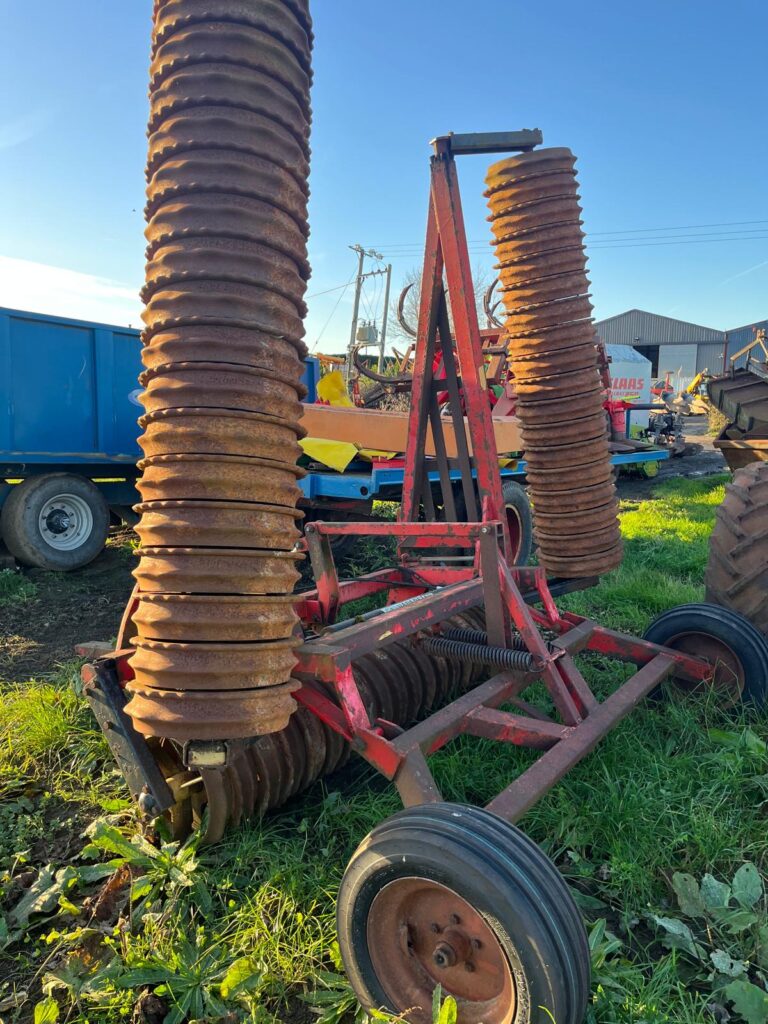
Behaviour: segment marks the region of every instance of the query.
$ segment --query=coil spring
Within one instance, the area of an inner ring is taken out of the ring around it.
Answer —
[[[526,650],[488,646],[481,643],[471,643],[464,641],[435,637],[422,641],[422,648],[431,654],[462,660],[467,660],[508,670],[531,672],[536,670],[536,660],[531,653]]]

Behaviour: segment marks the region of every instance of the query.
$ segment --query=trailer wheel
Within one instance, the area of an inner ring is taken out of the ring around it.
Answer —
[[[743,703],[759,708],[768,704],[768,641],[744,616],[727,608],[702,603],[683,605],[664,613],[653,622],[644,634],[645,640],[710,660],[714,667],[712,681],[725,707]],[[678,689],[689,692],[699,690],[702,686],[682,680],[672,679]],[[658,698],[664,693],[663,686],[652,691],[651,697]]]
[[[439,983],[443,993],[456,999],[460,1024],[582,1024],[588,998],[590,957],[583,923],[564,880],[541,850],[518,829],[481,808],[439,802],[408,808],[378,825],[355,851],[343,877],[337,903],[337,926],[342,957],[351,984],[362,1005],[369,1010],[384,1008],[416,1024],[431,1024],[433,992]]]
[[[3,538],[9,550],[23,564],[50,570],[66,571],[76,569],[92,561],[104,547],[109,525],[109,509],[102,495],[95,485],[87,479],[70,474],[47,474],[39,477],[30,477],[12,488],[3,507],[0,523]]]

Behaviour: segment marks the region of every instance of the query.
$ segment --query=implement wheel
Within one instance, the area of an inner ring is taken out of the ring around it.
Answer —
[[[533,543],[533,522],[531,508],[527,493],[523,486],[512,480],[502,481],[502,492],[510,538],[510,555],[512,564],[520,566],[527,565],[530,559]]]
[[[337,926],[342,957],[352,987],[364,1007],[403,1015],[414,1024],[431,1024],[433,993],[437,985],[456,999],[460,1024],[582,1024],[588,998],[590,958],[585,929],[567,886],[549,859],[518,829],[481,808],[439,802],[408,808],[378,825],[355,851],[342,881],[337,904]]]
[[[760,708],[768,704],[768,641],[744,616],[727,608],[706,604],[690,604],[675,608],[659,616],[645,632],[644,639],[710,661],[713,666],[711,685],[717,690],[723,706],[733,706],[741,702]],[[689,692],[701,691],[702,685],[674,679],[676,688]],[[651,697],[660,697],[664,690],[660,687],[652,693]]]

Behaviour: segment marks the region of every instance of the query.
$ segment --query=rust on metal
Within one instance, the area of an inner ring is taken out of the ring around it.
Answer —
[[[274,460],[226,455],[160,455],[142,460],[137,464],[142,474],[137,483],[137,488],[145,502],[176,499],[192,499],[242,501],[277,505],[282,508],[295,506],[302,494],[296,482],[305,472],[298,467],[279,463]]]
[[[137,550],[141,561],[133,573],[142,593],[201,594],[290,594],[300,575],[296,568],[296,561],[302,557],[301,553],[228,548],[143,547]]]
[[[170,364],[211,361],[263,369],[271,372],[276,379],[285,381],[298,380],[303,370],[302,360],[306,353],[305,347],[285,339],[278,339],[254,330],[221,326],[192,326],[170,328],[154,334],[142,351],[142,361],[147,369],[155,370]]]
[[[220,546],[229,548],[291,550],[301,536],[296,523],[302,516],[301,512],[293,508],[247,502],[186,500],[167,500],[137,504],[134,509],[142,515],[136,530],[143,545],[154,547],[203,547]]]
[[[517,988],[508,958],[488,919],[450,888],[434,880],[415,875],[390,880],[376,895],[371,905],[367,922],[368,947],[376,975],[394,1011],[405,1013],[413,1024],[429,1024],[432,1019],[432,996],[437,985],[460,1002],[462,1024],[506,1024],[516,1018]]]
[[[305,389],[298,391],[294,383],[275,377],[269,369],[236,366],[229,363],[195,362],[162,365],[141,375],[140,381],[144,387],[140,400],[148,414],[174,408],[211,408],[237,410],[271,416],[279,420],[296,423],[301,417],[301,405],[299,399]]]
[[[188,642],[223,642],[246,643],[256,641],[280,639],[291,634],[298,622],[292,595],[193,595],[189,594],[145,593],[138,596],[137,607],[133,614],[133,622],[143,638]]]
[[[297,485],[301,410],[308,228],[307,220],[312,32],[307,3],[293,0],[155,0],[153,15],[148,138],[143,354],[141,459],[138,588],[129,712],[140,733],[175,740],[244,738],[284,729],[291,715],[296,617],[290,600],[298,575]],[[248,801],[249,778],[206,772],[211,789],[228,795],[225,816],[238,819]]]
[[[292,638],[254,643],[238,643],[170,642],[142,638],[135,641],[136,650],[131,660],[134,678],[130,685],[131,692],[142,691],[147,689],[213,691],[258,689],[277,686],[288,678],[296,664]]]
[[[508,351],[518,399],[516,410],[522,426],[526,452],[527,478],[536,516],[539,510],[557,512],[563,518],[548,517],[546,530],[536,529],[540,563],[550,572],[572,577],[601,574],[617,566],[621,557],[621,542],[615,523],[615,513],[599,520],[581,519],[587,528],[575,536],[568,514],[614,502],[602,389],[598,367],[585,255],[574,155],[567,149],[541,149],[500,161],[489,169],[486,180],[491,227],[500,275],[500,293],[506,312],[505,330],[509,333]]]
[[[125,708],[137,731],[145,735],[182,741],[193,739],[236,739],[282,730],[286,725],[296,705],[292,695],[298,684],[292,679],[279,685],[253,690],[228,690],[219,688],[209,691],[164,690],[152,688],[140,689],[129,683],[127,687],[131,697]]]
[[[302,453],[295,439],[305,433],[297,423],[271,415],[231,409],[230,408],[167,408],[142,417],[139,424],[145,429],[138,442],[147,457],[171,454],[215,454],[280,459],[292,466]]]

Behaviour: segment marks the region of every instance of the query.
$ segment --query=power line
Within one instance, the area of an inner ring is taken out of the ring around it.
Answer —
[[[616,229],[609,231],[589,231],[590,237],[609,235],[624,235],[670,231],[703,229],[715,227],[743,227],[747,225],[768,225],[768,220],[745,220],[747,221],[723,222],[701,224],[670,226],[636,229]],[[383,251],[409,249],[422,247],[421,243],[413,242],[406,243],[389,243],[375,247]],[[471,239],[468,244],[486,244],[486,239]],[[765,230],[762,228],[754,230]]]
[[[331,293],[336,291],[340,289],[344,289],[348,287],[352,280],[351,278],[344,284],[339,285],[319,292],[310,294],[305,296],[305,299],[309,299]]]
[[[710,243],[720,243],[762,240],[768,238],[768,233],[758,235],[723,237],[697,237],[687,238],[683,237],[667,241],[647,240],[631,240],[627,239],[590,242],[588,237],[585,244],[587,248],[592,250],[601,249],[634,248],[656,245],[676,245]],[[468,248],[470,255],[494,255],[490,243],[481,247],[476,244],[470,244]],[[387,258],[391,260],[407,259],[412,260],[420,256],[420,251],[415,250],[411,252],[396,252],[387,254]]]
[[[338,286],[343,289],[338,297],[330,314],[318,335],[312,347],[312,352],[316,348],[331,320],[335,314],[344,295],[347,289],[351,284],[355,276],[354,270],[352,274],[344,286]],[[328,291],[337,290],[339,289],[331,289]],[[321,295],[326,293],[317,293]]]

